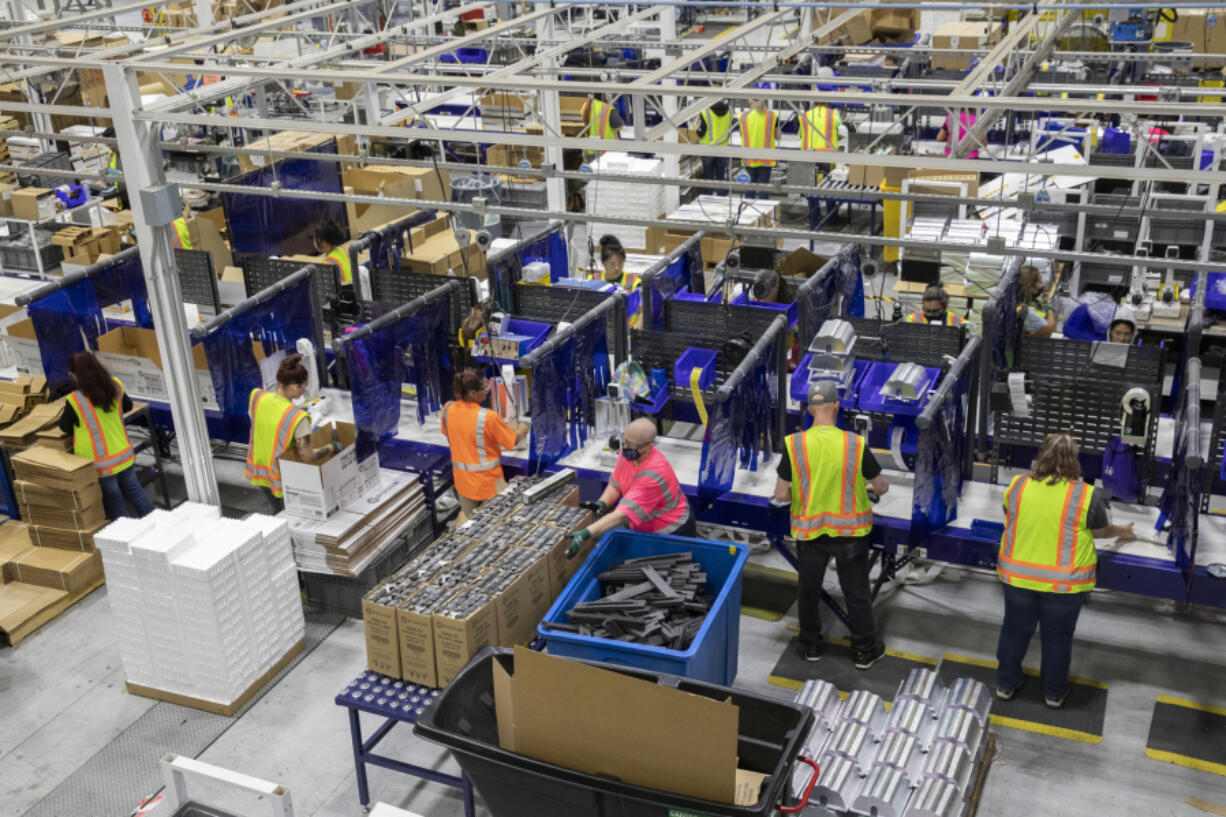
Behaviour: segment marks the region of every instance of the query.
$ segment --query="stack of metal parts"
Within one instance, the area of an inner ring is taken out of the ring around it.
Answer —
[[[598,575],[604,594],[599,601],[581,602],[567,611],[568,624],[548,623],[550,628],[603,638],[680,650],[686,649],[701,629],[712,602],[711,596],[700,595],[707,585],[707,576],[688,552],[630,559]]]
[[[802,814],[811,817],[833,817],[837,815],[865,815],[869,817],[958,817],[966,813],[987,746],[991,691],[982,683],[969,678],[958,678],[947,689],[933,669],[915,669],[902,683],[888,712],[881,697],[865,690],[854,691],[843,701],[833,684],[815,680],[806,682],[795,699],[813,710],[817,718],[801,752],[818,763],[821,773]],[[813,773],[810,766],[798,763],[791,783],[792,798],[801,799]]]

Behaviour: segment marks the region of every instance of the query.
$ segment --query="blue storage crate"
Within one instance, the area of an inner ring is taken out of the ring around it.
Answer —
[[[491,338],[492,342],[507,341],[514,342],[518,353],[513,358],[504,352],[492,357],[479,356],[475,359],[483,362],[518,363],[519,358],[541,345],[552,330],[552,324],[509,318],[503,321],[499,334]]]
[[[809,383],[809,370],[813,355],[809,353],[801,358],[789,381],[789,395],[804,406],[807,402]],[[842,408],[852,409],[856,407],[855,395],[856,391],[855,386],[861,378],[871,362],[864,360],[858,360],[853,363],[854,368],[850,388],[841,389],[840,401]]]
[[[921,413],[926,403],[925,394],[935,386],[940,375],[940,369],[932,367],[924,367],[928,379],[921,386],[918,399],[914,401],[905,400],[881,394],[881,390],[898,364],[890,362],[874,362],[860,378],[856,391],[859,397],[859,408],[864,411],[873,411],[901,415],[916,416]]]
[[[667,535],[640,533],[619,529],[606,533],[547,613],[543,622],[567,622],[566,612],[577,603],[598,600],[602,595],[598,574],[629,559],[680,552],[691,552],[706,574],[715,599],[700,630],[687,650],[675,650],[551,630],[542,625],[537,628],[551,654],[567,657],[598,661],[678,675],[712,683],[731,685],[736,678],[743,568],[748,558],[748,549],[742,545]]]
[[[684,386],[690,385],[692,369],[697,368],[702,370],[698,383],[700,389],[707,390],[715,383],[717,351],[700,348],[688,347],[674,364],[674,382]]]
[[[795,328],[798,322],[798,307],[796,302],[788,303],[772,303],[750,300],[745,292],[741,291],[729,302],[733,305],[741,305],[784,312],[787,314],[789,330]]]

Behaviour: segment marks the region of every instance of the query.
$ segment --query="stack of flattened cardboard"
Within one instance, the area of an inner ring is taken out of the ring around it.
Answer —
[[[285,518],[289,521],[294,557],[300,571],[357,577],[403,534],[426,522],[429,514],[422,489],[416,476],[400,471],[380,470],[378,485],[359,496],[348,499],[341,504],[340,510],[323,520],[313,520],[286,514]]]
[[[22,515],[30,521],[29,530],[35,544],[89,553],[94,551],[94,535],[105,526],[106,522],[102,509],[102,497],[93,463],[88,459],[42,446],[34,446],[12,457],[12,461],[17,480],[14,486]]]
[[[97,551],[86,552],[39,545],[31,533],[32,527],[21,522],[9,521],[0,526],[0,633],[11,645],[17,643],[40,624],[52,617],[74,600],[100,584],[102,579],[102,563]]]
[[[36,443],[61,450],[71,449],[72,437],[61,432],[58,425],[64,411],[69,410],[63,399],[54,402],[36,405],[29,413],[0,430],[0,441],[11,449],[22,450]]]
[[[24,375],[15,380],[0,380],[0,425],[11,423],[24,417],[40,404],[45,402],[47,394],[46,378],[41,375]]]

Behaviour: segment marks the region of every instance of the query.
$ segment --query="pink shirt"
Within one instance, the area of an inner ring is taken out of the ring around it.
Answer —
[[[670,533],[680,528],[688,513],[688,503],[671,466],[663,454],[654,447],[635,464],[619,456],[610,484],[622,494],[616,508],[628,516],[631,529],[643,532]]]
[[[962,110],[959,114],[959,125],[955,139],[951,125],[951,117],[947,116],[944,121],[944,127],[947,143],[943,153],[947,156],[951,155],[953,145],[961,141],[966,135],[969,129],[975,125],[977,115]],[[980,157],[977,149],[970,152],[966,157],[973,159]]]

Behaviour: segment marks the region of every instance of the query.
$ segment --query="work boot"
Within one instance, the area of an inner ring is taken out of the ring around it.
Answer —
[[[880,660],[885,657],[886,653],[883,642],[877,641],[872,647],[866,650],[856,650],[854,656],[854,665],[857,670],[866,670],[870,668]]]

